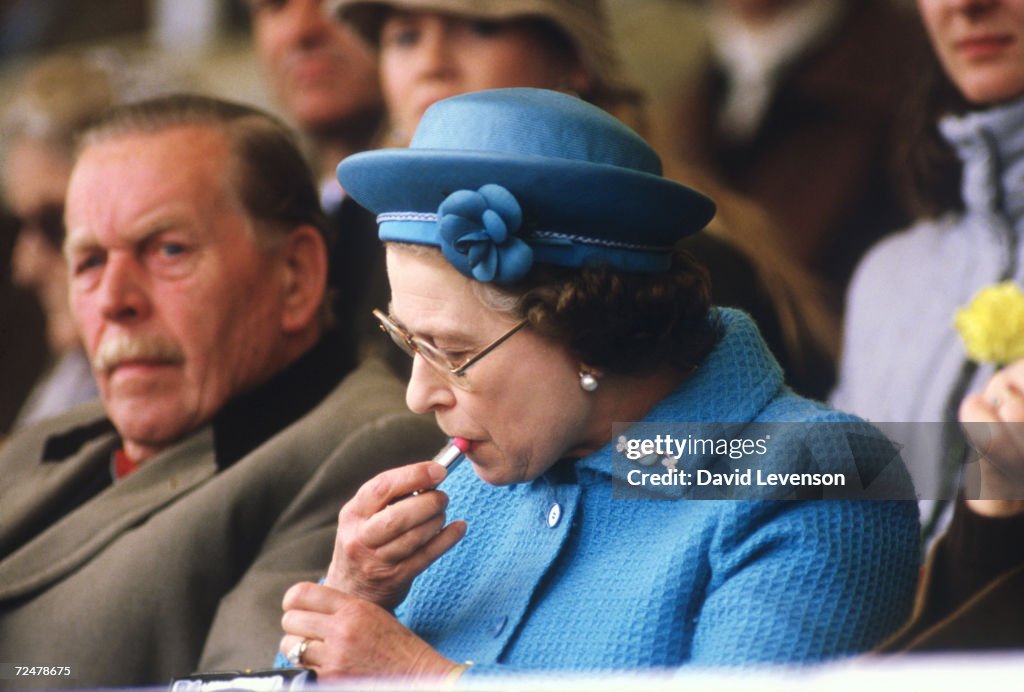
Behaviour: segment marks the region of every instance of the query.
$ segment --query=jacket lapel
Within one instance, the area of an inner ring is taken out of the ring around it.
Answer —
[[[111,450],[119,444],[115,433],[107,433],[86,443],[71,457],[57,461],[36,461],[30,469],[26,465],[23,478],[5,479],[8,485],[0,494],[0,564],[20,545],[39,533],[40,529],[52,521],[55,507],[67,506],[87,486],[94,483],[109,465]],[[28,454],[13,453],[22,463]]]
[[[22,597],[58,581],[90,560],[121,535],[142,522],[156,511],[215,475],[217,468],[214,457],[212,429],[208,426],[184,441],[146,462],[138,471],[114,484],[51,526],[0,562],[0,600]],[[75,458],[66,461],[70,468],[94,468],[96,463],[108,463],[111,446],[108,438],[106,445],[98,442],[89,445]]]

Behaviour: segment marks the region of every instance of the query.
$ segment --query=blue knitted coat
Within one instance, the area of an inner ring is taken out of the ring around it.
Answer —
[[[396,616],[451,660],[475,662],[466,676],[530,670],[576,671],[768,662],[809,662],[870,649],[909,615],[918,567],[918,518],[914,502],[865,500],[789,501],[690,501],[613,499],[612,482],[612,443],[566,469],[564,463],[531,483],[497,488],[480,481],[468,463],[457,468],[442,486],[451,498],[447,516],[468,521],[468,536],[416,580]],[[700,369],[677,390],[651,410],[646,421],[764,421],[855,420],[797,396],[784,387],[780,371],[750,320],[740,312],[717,310],[723,335]]]

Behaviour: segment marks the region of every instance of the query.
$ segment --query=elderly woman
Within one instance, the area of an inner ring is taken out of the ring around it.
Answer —
[[[440,99],[474,91],[510,87],[536,87],[568,92],[600,107],[643,133],[646,117],[643,96],[621,74],[619,55],[599,0],[500,0],[337,0],[333,10],[378,51],[382,89],[390,123],[389,142],[404,147],[427,107]],[[714,229],[685,239],[686,247],[710,273],[713,303],[744,309],[755,319],[771,350],[783,366],[788,384],[801,393],[823,398],[831,384],[836,327],[821,301],[822,291],[791,260],[775,251],[772,239],[778,231],[760,209],[730,192],[715,191],[720,213]],[[682,182],[700,180],[702,189],[711,185],[704,176],[677,162],[672,173]]]
[[[342,161],[339,179],[352,196],[378,214],[392,292],[390,314],[379,314],[383,329],[415,358],[406,401],[415,412],[433,412],[442,430],[467,442],[468,457],[435,492],[446,471],[431,461],[387,471],[366,484],[341,511],[334,555],[323,584],[298,584],[285,595],[281,651],[326,679],[352,674],[431,680],[501,671],[584,670],[817,660],[868,649],[896,626],[908,611],[917,569],[917,523],[914,503],[887,501],[674,501],[654,498],[616,499],[624,474],[615,465],[614,423],[850,421],[847,417],[792,394],[748,317],[727,309],[710,309],[705,275],[673,247],[679,238],[702,228],[714,211],[706,196],[661,177],[659,159],[643,140],[610,115],[574,97],[541,89],[503,89],[466,94],[439,102],[427,111],[409,148],[365,152]],[[887,447],[867,445],[854,452],[822,427],[828,455],[817,464],[885,464]],[[797,466],[796,460],[771,450],[763,462]]]

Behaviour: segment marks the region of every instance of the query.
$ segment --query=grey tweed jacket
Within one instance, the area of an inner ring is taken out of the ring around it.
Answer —
[[[147,462],[136,473],[117,481],[55,522],[51,510],[108,462],[118,441],[98,405],[91,404],[13,436],[0,450],[0,663],[70,667],[70,674],[35,682],[79,687],[166,684],[172,677],[199,671],[269,667],[279,642],[282,593],[295,581],[317,579],[330,561],[338,510],[363,481],[387,467],[428,458],[444,440],[432,420],[409,413],[404,406],[403,386],[382,364],[371,360],[352,372],[310,412],[225,469],[219,469],[214,458],[213,433],[209,425]],[[81,447],[58,462],[42,460],[44,450],[56,438],[66,438],[71,430]]]

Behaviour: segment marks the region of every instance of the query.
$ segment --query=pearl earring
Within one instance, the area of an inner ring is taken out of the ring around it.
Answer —
[[[587,392],[593,392],[598,388],[599,384],[598,380],[591,373],[580,371],[579,374],[580,388]]]

